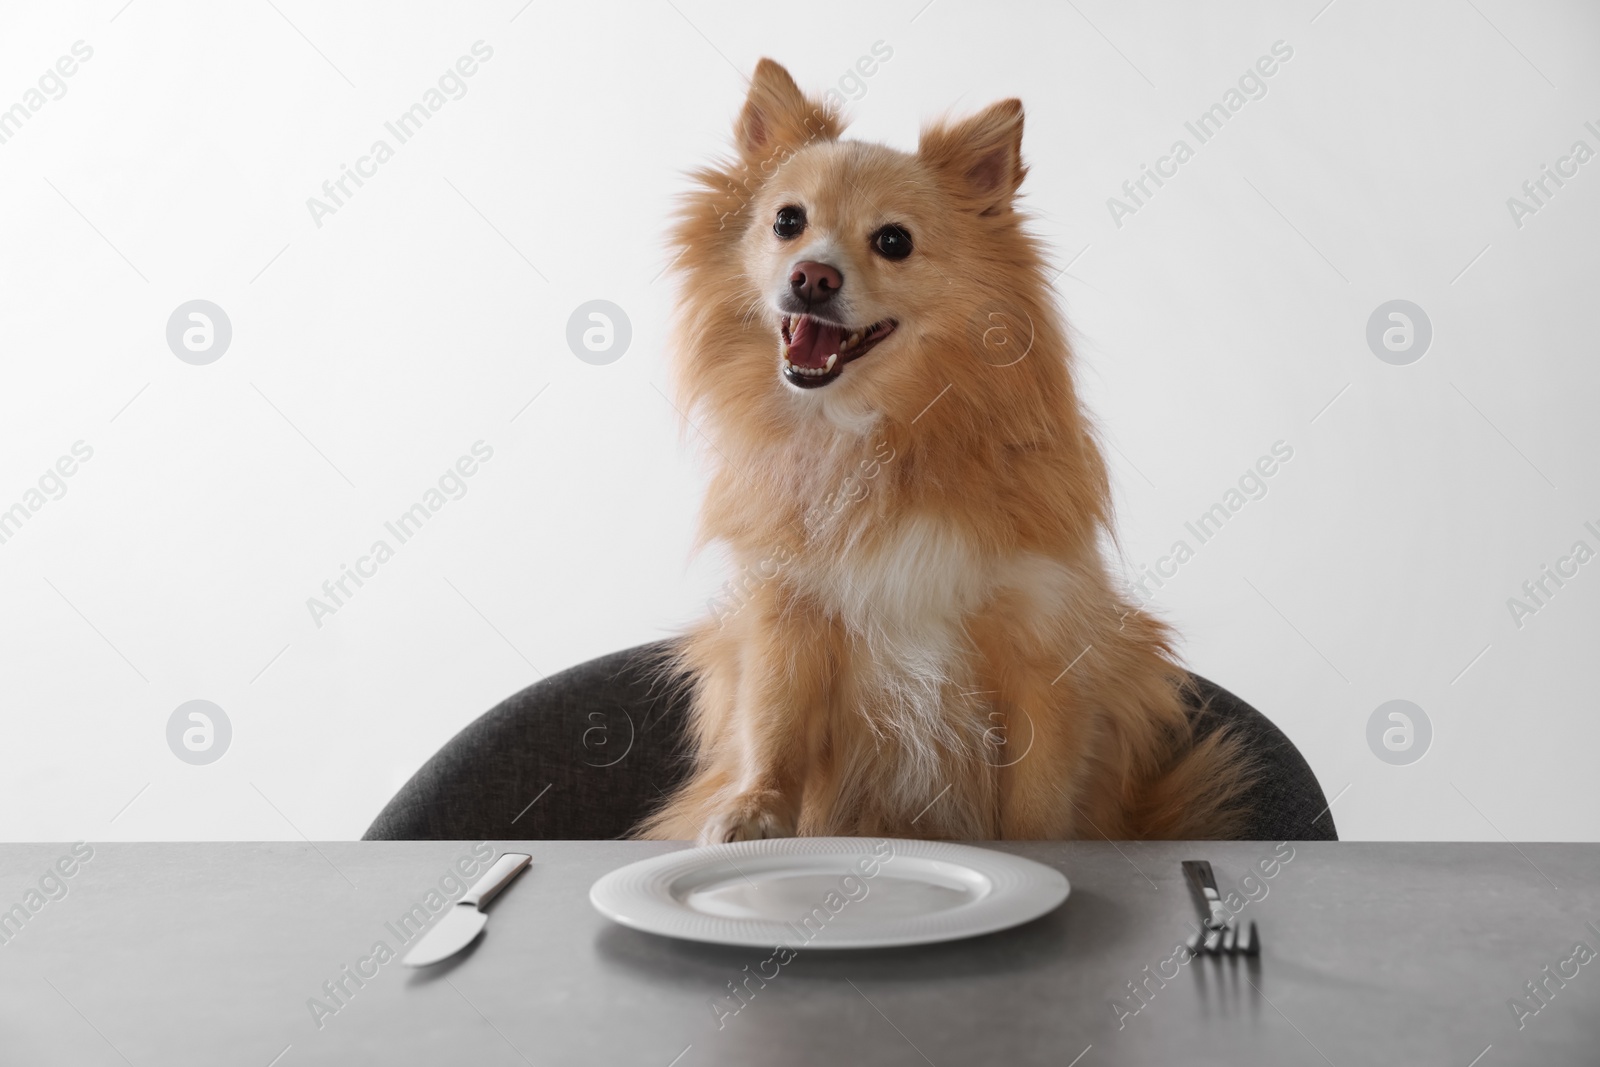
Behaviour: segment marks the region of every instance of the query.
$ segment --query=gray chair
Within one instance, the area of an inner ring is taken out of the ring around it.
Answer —
[[[365,840],[510,840],[609,839],[623,836],[670,793],[690,769],[685,740],[688,703],[686,690],[661,670],[670,642],[659,642],[607,655],[551,676],[516,693],[463,729],[430,759],[389,802],[364,835]],[[1250,748],[1260,772],[1246,801],[1252,815],[1243,840],[1337,840],[1325,795],[1299,751],[1267,718],[1232,694],[1199,676],[1191,676],[1191,716],[1200,735],[1229,722]]]

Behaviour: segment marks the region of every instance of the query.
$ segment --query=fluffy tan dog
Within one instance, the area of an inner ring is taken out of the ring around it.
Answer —
[[[791,835],[881,835],[942,838],[1219,837],[1232,830],[1246,772],[1224,732],[1196,741],[1166,629],[1125,598],[1101,557],[1110,517],[1107,471],[1073,388],[1070,348],[1041,250],[1013,203],[1023,178],[1021,102],[1006,99],[965,120],[925,128],[915,154],[841,139],[838,117],[803,95],[781,65],[762,60],[735,128],[738,159],[701,171],[674,232],[682,294],[673,355],[683,409],[720,461],[704,507],[702,540],[723,542],[752,579],[742,603],[691,630],[674,665],[693,680],[694,772],[639,835],[710,842]]]

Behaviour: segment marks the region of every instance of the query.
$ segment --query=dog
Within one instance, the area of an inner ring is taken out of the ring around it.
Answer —
[[[1068,332],[1055,306],[1046,255],[1015,204],[1024,175],[1022,102],[1006,99],[968,118],[925,126],[914,153],[842,138],[840,116],[802,93],[783,66],[763,58],[734,127],[737,157],[697,171],[672,235],[681,294],[671,345],[680,411],[709,444],[717,466],[704,503],[699,543],[722,543],[745,575],[740,603],[691,628],[676,645],[670,669],[690,681],[692,771],[635,836],[714,843],[800,834],[958,839],[1212,838],[1233,832],[1250,779],[1246,758],[1225,729],[1198,731],[1167,627],[1128,600],[1102,555],[1112,524],[1107,469],[1074,388]]]

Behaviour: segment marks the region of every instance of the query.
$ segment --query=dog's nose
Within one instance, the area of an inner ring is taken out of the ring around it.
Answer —
[[[789,279],[793,292],[809,306],[826,303],[842,287],[843,279],[841,273],[834,267],[816,261],[804,261],[795,265]]]

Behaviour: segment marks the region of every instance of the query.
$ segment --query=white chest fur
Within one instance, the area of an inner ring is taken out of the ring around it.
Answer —
[[[840,677],[840,715],[859,716],[877,742],[872,751],[849,755],[845,792],[870,793],[910,819],[957,778],[978,789],[987,778],[969,769],[996,763],[992,747],[992,694],[985,692],[967,623],[1000,593],[1013,590],[1023,593],[1007,623],[1022,627],[1042,626],[1068,602],[1075,575],[1061,563],[1028,553],[995,558],[979,553],[954,526],[925,516],[904,520],[887,535],[840,553],[797,561],[794,580],[838,617],[850,636],[848,658]],[[976,811],[986,807],[981,796],[970,796],[950,810]]]
[[[851,633],[911,653],[913,662],[947,659],[961,648],[964,622],[1002,592],[1022,593],[1022,614],[1012,620],[1019,627],[1039,626],[1086,592],[1082,577],[1058,561],[1027,552],[1000,556],[980,554],[954,526],[922,515],[903,520],[886,536],[839,552],[799,559],[794,570],[795,581],[839,617]]]
[[[804,562],[801,580],[824,603],[837,613],[852,633],[886,639],[898,645],[938,647],[948,642],[952,630],[988,597],[987,568],[952,527],[927,517],[904,520],[888,537],[878,540],[872,548],[858,547]]]

